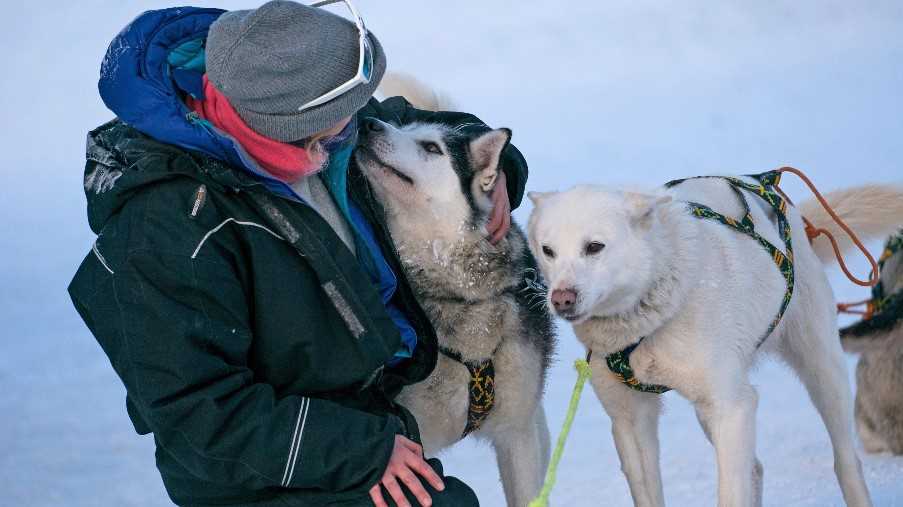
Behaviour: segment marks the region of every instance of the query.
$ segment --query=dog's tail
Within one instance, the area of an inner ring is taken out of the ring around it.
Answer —
[[[903,224],[903,186],[895,185],[881,185],[874,184],[833,191],[823,195],[837,215],[841,219],[864,241],[886,237],[900,229]],[[848,251],[854,244],[848,236],[815,198],[802,202],[798,207],[801,214],[809,220],[816,229],[824,229],[831,233],[837,241],[841,252]],[[812,246],[819,259],[826,265],[835,262],[835,255],[829,240],[822,234],[813,240]]]
[[[385,75],[378,90],[384,97],[402,96],[416,108],[431,111],[446,111],[455,109],[453,101],[446,95],[435,90],[411,75],[403,73],[390,72]]]

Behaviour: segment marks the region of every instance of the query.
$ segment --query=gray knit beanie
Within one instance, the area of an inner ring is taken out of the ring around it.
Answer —
[[[255,131],[269,138],[284,142],[301,140],[337,124],[341,119],[353,115],[365,105],[377,88],[386,68],[386,57],[375,35],[370,34],[369,39],[373,52],[373,68],[370,82],[359,85],[331,101],[299,112],[298,108],[351,79],[357,73],[359,58],[359,33],[354,23],[329,11],[289,1],[273,0],[254,10],[231,11],[223,14],[210,26],[206,48],[207,76],[211,83],[226,96],[243,120]]]

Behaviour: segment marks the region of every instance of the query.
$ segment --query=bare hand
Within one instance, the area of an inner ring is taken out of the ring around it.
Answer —
[[[423,458],[423,451],[421,446],[400,435],[395,435],[394,448],[385,472],[380,482],[368,491],[376,507],[388,507],[382,495],[380,485],[384,486],[394,500],[398,507],[411,507],[404,494],[399,484],[399,480],[406,486],[417,499],[422,507],[429,507],[433,504],[431,498],[423,487],[415,472],[427,480],[432,487],[439,491],[444,490],[444,484],[439,476]]]
[[[490,243],[496,244],[504,238],[509,230],[511,225],[511,209],[507,189],[506,177],[504,172],[500,171],[494,187],[490,195],[493,204],[493,208],[487,226],[487,230]]]

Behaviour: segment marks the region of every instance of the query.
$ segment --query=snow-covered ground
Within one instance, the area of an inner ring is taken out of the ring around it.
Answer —
[[[903,180],[903,3],[895,1],[687,2],[644,0],[593,2],[360,0],[360,10],[386,47],[391,67],[412,72],[452,93],[460,104],[494,125],[510,127],[531,165],[530,189],[555,189],[586,181],[655,185],[674,177],[721,171],[735,173],[760,171],[788,163],[804,168],[826,190],[854,183]],[[109,39],[141,10],[175,4],[169,1],[94,1],[55,3],[18,2],[4,7],[5,27],[0,33],[4,73],[0,83],[2,186],[0,196],[0,398],[0,506],[156,506],[169,504],[153,464],[153,441],[135,435],[126,416],[123,390],[101,351],[71,308],[64,288],[93,239],[86,224],[81,183],[85,132],[110,117],[95,93],[99,63]],[[753,377],[762,394],[758,415],[758,452],[765,465],[765,505],[842,506],[826,432],[801,387],[784,367],[766,361]],[[555,506],[631,505],[604,414],[592,393],[585,392],[553,495]],[[714,458],[686,402],[669,393],[661,429],[663,478],[669,506],[714,505]],[[504,505],[492,454],[488,447],[468,441],[445,455],[446,469],[472,484],[486,507]],[[582,354],[569,328],[561,325],[559,360],[552,373],[545,407],[556,436],[575,376],[570,363]],[[903,458],[866,456],[863,465],[877,506],[903,505]],[[850,300],[863,294],[829,270],[841,299]],[[253,1],[215,2],[226,8],[253,6]],[[792,196],[804,196],[799,185],[787,184]],[[515,216],[523,223],[529,211],[525,205]]]

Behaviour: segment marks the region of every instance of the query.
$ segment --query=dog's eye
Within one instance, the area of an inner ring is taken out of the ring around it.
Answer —
[[[601,252],[605,247],[605,243],[597,242],[593,241],[586,244],[584,249],[585,255],[595,255]]]
[[[427,152],[433,154],[441,155],[442,151],[438,144],[434,142],[430,141],[421,141],[420,146]]]
[[[545,256],[549,258],[555,258],[555,252],[549,246],[543,245],[542,247],[542,251]]]

